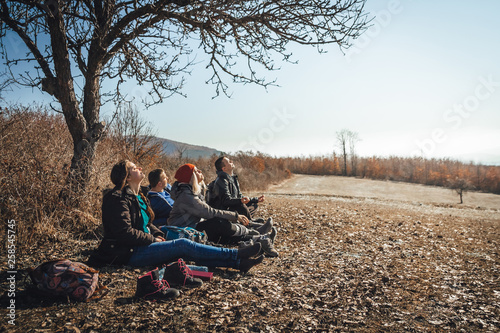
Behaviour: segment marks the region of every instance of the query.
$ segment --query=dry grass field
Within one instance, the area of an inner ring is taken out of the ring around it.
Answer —
[[[101,270],[100,280],[108,286],[109,293],[101,299],[84,303],[40,298],[29,292],[29,279],[24,280],[24,268],[55,257],[66,257],[83,262],[98,240],[78,239],[69,235],[67,240],[56,243],[40,243],[19,258],[16,300],[16,326],[9,326],[6,321],[6,296],[2,297],[2,330],[23,332],[358,332],[500,332],[500,260],[499,256],[500,226],[499,196],[470,193],[464,197],[465,204],[457,205],[458,198],[449,190],[412,185],[334,177],[297,176],[290,180],[269,190],[259,212],[263,217],[272,216],[279,230],[276,246],[280,253],[280,258],[269,258],[245,275],[230,269],[214,269],[215,278],[198,289],[184,291],[178,299],[164,303],[153,303],[133,300],[135,278],[147,270],[128,267],[106,267]],[[6,286],[6,268],[2,266],[2,287]]]

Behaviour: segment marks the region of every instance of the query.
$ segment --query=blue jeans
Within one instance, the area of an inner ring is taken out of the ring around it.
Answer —
[[[186,261],[193,261],[199,265],[211,267],[222,267],[239,268],[240,261],[237,257],[237,249],[232,249],[205,245],[183,238],[173,240],[153,243],[147,246],[142,246],[136,247],[128,263],[130,266],[153,266],[167,264],[180,258]]]

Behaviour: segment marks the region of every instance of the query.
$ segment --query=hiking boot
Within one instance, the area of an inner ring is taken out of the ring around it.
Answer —
[[[163,300],[172,299],[178,297],[180,294],[179,290],[172,288],[170,288],[169,284],[164,281],[159,279],[159,271],[157,267],[155,270],[149,272],[144,275],[137,278],[137,286],[135,296],[136,298],[140,298],[148,300]]]
[[[173,286],[183,286],[189,288],[193,288],[200,287],[203,283],[201,279],[195,278],[191,275],[190,270],[185,263],[183,259],[178,259],[178,262],[173,262],[169,264],[164,266],[163,281],[168,281],[169,284]]]
[[[254,229],[252,229],[248,228],[247,231],[248,229],[248,234],[246,235],[252,236],[256,236],[260,235],[260,232],[258,230]]]
[[[263,251],[267,257],[278,257],[279,255],[279,253],[274,249],[273,244],[270,238],[264,237],[262,237],[256,241],[259,243],[260,243]]]
[[[271,232],[267,235],[273,244],[274,244],[275,239],[277,235],[277,229],[276,227],[272,227],[272,228]]]
[[[237,258],[241,259],[245,259],[250,258],[257,255],[261,252],[261,244],[259,243],[255,243],[251,240],[247,242],[243,242],[244,244],[238,248],[238,251]]]
[[[264,256],[262,255],[258,256],[260,257],[254,258],[244,258],[240,260],[239,269],[242,272],[247,272],[254,266],[261,263],[264,259]]]
[[[240,241],[238,244],[238,250],[241,250],[251,246],[255,244],[254,243],[253,239],[251,239],[244,241]]]
[[[271,217],[270,217],[262,226],[255,228],[260,234],[266,234],[270,232],[272,230],[273,226],[273,221]]]

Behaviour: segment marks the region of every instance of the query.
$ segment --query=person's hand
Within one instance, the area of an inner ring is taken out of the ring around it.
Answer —
[[[249,223],[249,221],[247,217],[243,215],[239,215],[238,213],[238,222],[245,226],[247,226]]]
[[[246,197],[242,197],[241,199],[241,202],[244,204],[246,204],[250,202],[250,198],[245,196]]]
[[[266,196],[262,195],[258,198],[258,201],[259,203],[265,201],[265,197]]]
[[[163,237],[159,236],[157,237],[155,237],[155,242],[161,242],[166,241]]]

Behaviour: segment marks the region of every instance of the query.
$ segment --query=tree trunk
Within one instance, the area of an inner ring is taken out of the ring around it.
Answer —
[[[357,176],[357,164],[356,157],[352,152],[351,154],[351,176]]]
[[[69,200],[74,203],[78,203],[79,196],[81,195],[88,185],[91,175],[92,166],[95,155],[95,150],[97,146],[97,142],[90,141],[83,139],[78,142],[74,142],[73,156],[72,159],[70,169],[67,180],[67,186],[61,193],[63,200]]]
[[[104,128],[104,123],[102,122],[94,125],[91,131],[86,131],[81,134],[79,140],[73,136],[73,155],[67,181],[67,186],[60,194],[61,199],[73,205],[78,205],[83,194],[89,183],[92,176],[93,163],[94,161],[96,150]]]
[[[343,172],[343,176],[347,176],[347,156],[345,144],[344,142],[343,147],[343,157],[344,165]]]
[[[73,156],[66,186],[60,194],[61,199],[73,205],[78,205],[83,193],[89,182],[97,144],[101,137],[104,129],[104,123],[99,123],[100,101],[98,74],[100,67],[96,59],[93,66],[87,70],[87,76],[84,91],[83,114],[75,94],[73,78],[63,15],[59,12],[58,2],[54,2],[51,15],[47,15],[47,22],[51,39],[54,62],[55,78],[49,81],[54,85],[51,90],[54,96],[60,103],[64,117],[73,141]]]

